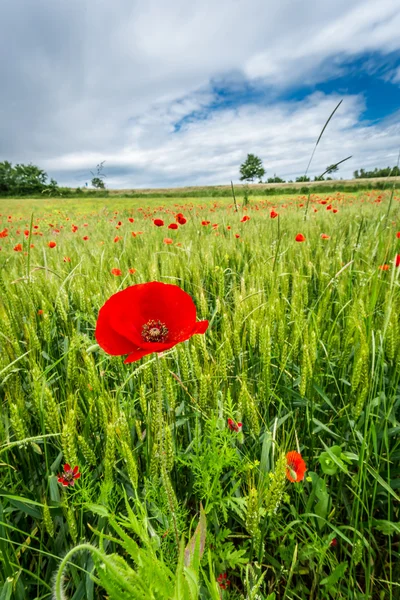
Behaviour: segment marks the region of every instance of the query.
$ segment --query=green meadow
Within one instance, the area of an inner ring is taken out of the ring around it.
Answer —
[[[244,207],[242,197],[233,198],[140,198],[2,199],[0,210],[0,600],[209,600],[393,600],[400,597],[400,196],[399,190],[310,195],[252,196]],[[190,295],[197,308],[197,320],[209,320],[208,330],[161,353],[152,353],[126,365],[126,355],[111,356],[98,345],[95,334],[99,310],[112,295],[128,287],[154,281],[176,285]],[[287,461],[289,451],[300,455],[306,466],[304,477]],[[71,486],[58,481],[69,474],[66,464],[81,474]],[[171,229],[179,212],[187,222]]]

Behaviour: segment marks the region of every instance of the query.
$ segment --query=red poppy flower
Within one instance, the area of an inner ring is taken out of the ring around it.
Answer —
[[[164,226],[164,221],[161,219],[154,219],[153,221],[154,225],[156,225],[158,227]]]
[[[326,209],[327,210],[332,210],[332,205],[331,204],[327,206]]]
[[[51,248],[57,247],[56,246],[56,242],[52,241],[49,241],[48,243],[48,247]]]
[[[396,233],[396,237],[400,239],[400,231]]]
[[[302,481],[304,478],[306,470],[306,464],[301,455],[301,454],[296,451],[291,451],[286,454],[287,463],[286,476],[289,481],[293,482]]]
[[[395,261],[395,265],[396,267],[400,267],[400,254],[397,254],[396,257]]]
[[[116,243],[122,239],[122,237],[120,236],[116,236],[114,239],[114,243]]]
[[[336,214],[338,211],[339,210],[335,208],[335,210],[334,208],[332,212]]]
[[[39,309],[37,312],[38,315],[43,315],[43,311],[44,313],[43,309]]]
[[[128,218],[129,222],[132,223],[134,222],[134,218]]]
[[[248,215],[244,215],[241,219],[241,222],[245,222],[251,219],[250,218]]]
[[[63,258],[63,260],[65,263],[69,262],[67,263],[71,262],[71,261],[70,257],[66,256]]]
[[[137,270],[133,268],[129,268],[129,272],[130,274],[134,274],[136,271]]]
[[[111,275],[112,274],[116,276],[118,276],[122,275],[122,271],[121,270],[117,268],[113,268],[111,271]]]
[[[204,334],[208,326],[208,320],[196,322],[196,308],[190,295],[175,285],[153,281],[148,283],[133,285],[111,296],[100,310],[97,322],[95,335],[98,343],[109,355],[128,355],[124,362],[129,363],[138,360],[144,356],[156,352],[162,352],[188,339],[195,334]]]
[[[278,213],[273,210],[271,210],[270,214],[270,218],[276,218],[278,215]]]
[[[170,238],[164,238],[163,242],[166,244],[172,244],[173,242],[174,241]]]
[[[201,223],[202,226],[206,226],[210,224],[210,221],[203,220]]]
[[[236,233],[235,236],[236,238],[240,238],[240,235]]]
[[[231,431],[240,432],[242,429],[242,423],[240,422],[236,423],[233,419],[229,418],[228,417],[227,423],[228,421],[228,426]]]
[[[176,223],[172,223],[168,225],[168,228],[171,229],[175,230],[178,229],[178,224]]]
[[[20,252],[21,250],[22,252],[22,247],[21,243],[19,243],[14,246],[14,251]]]
[[[83,239],[85,241],[86,241],[90,238],[88,236],[84,236]]]
[[[300,233],[296,235],[295,240],[298,242],[304,242],[306,239],[304,235]]]
[[[73,470],[69,464],[65,464],[63,468],[64,470],[62,474],[58,478],[58,482],[62,484],[65,487],[74,486],[75,481],[81,477],[81,473],[79,473],[79,466],[74,466]]]
[[[74,225],[73,224],[71,228],[72,232],[76,232],[78,230],[78,226]]]
[[[389,270],[389,266],[388,264],[385,264],[381,265],[377,268],[383,271],[387,271]]]
[[[330,237],[330,236],[324,233],[321,234],[321,239],[329,239]]]
[[[176,221],[181,225],[184,225],[187,221],[187,220],[183,215],[182,213],[178,213],[175,217]]]
[[[330,546],[335,547],[337,546],[337,539],[335,538],[333,538],[330,543]]]
[[[24,230],[24,235],[27,237],[29,237],[29,233],[30,234],[29,230]]]
[[[3,229],[0,233],[0,238],[4,238],[8,236],[8,229],[7,228]]]
[[[225,590],[229,587],[230,583],[230,580],[227,579],[227,574],[225,573],[221,573],[217,578],[217,583],[218,583],[220,588],[224,590]]]

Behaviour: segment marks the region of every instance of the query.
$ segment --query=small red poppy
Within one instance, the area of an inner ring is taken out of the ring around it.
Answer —
[[[130,274],[134,274],[136,271],[137,270],[133,268],[129,268],[129,272]]]
[[[48,243],[48,247],[51,248],[57,247],[56,246],[56,242],[54,241],[49,241]]]
[[[174,241],[170,238],[164,238],[163,242],[166,244],[172,244],[173,242]]]
[[[43,309],[39,309],[37,312],[38,315],[43,315],[44,312]]]
[[[240,235],[236,233],[235,236],[236,238],[240,238]]]
[[[122,238],[121,236],[116,236],[114,239],[114,243],[115,243],[119,242]]]
[[[273,210],[271,210],[270,214],[270,218],[276,218],[278,215],[278,213]]]
[[[338,211],[339,210],[335,208],[335,210],[334,208],[332,212],[336,214]]]
[[[85,241],[86,241],[90,238],[88,236],[84,236],[83,239]]]
[[[58,482],[62,484],[65,487],[74,486],[75,481],[81,477],[81,473],[79,473],[79,466],[74,466],[73,470],[69,464],[65,464],[63,468],[64,470],[62,474],[58,478]]]
[[[178,213],[175,217],[176,221],[181,225],[184,225],[187,221],[187,220],[183,215],[182,213]]]
[[[24,234],[27,238],[28,237],[30,233],[29,230],[24,230]]]
[[[63,260],[65,263],[69,262],[67,263],[71,262],[71,261],[70,257],[66,256],[63,258]]]
[[[133,362],[153,352],[162,352],[188,339],[195,334],[204,334],[208,326],[208,320],[196,322],[196,308],[190,295],[183,291],[179,286],[154,281],[148,283],[133,285],[111,296],[99,311],[95,335],[98,343],[107,353],[115,356],[129,354],[124,363]]]
[[[244,215],[241,219],[241,222],[245,222],[251,219],[250,218],[248,215]]]
[[[400,254],[397,254],[396,257],[395,261],[395,265],[396,267],[400,267]]]
[[[75,232],[78,230],[78,226],[74,225],[73,224],[71,228],[72,232],[76,233]]]
[[[132,223],[134,222],[134,218],[130,218],[132,217],[128,218],[128,220],[131,224]]]
[[[16,244],[14,247],[14,251],[20,252],[21,250],[22,252],[22,244],[20,243]]]
[[[399,239],[400,239],[400,231],[396,233],[396,237]]]
[[[302,481],[304,478],[306,470],[306,464],[301,455],[301,454],[296,451],[291,451],[286,454],[287,466],[286,472],[286,476],[289,481],[294,482]]]
[[[201,223],[202,226],[206,226],[210,224],[210,221],[203,220]]]
[[[174,230],[178,229],[178,224],[176,223],[172,223],[168,225],[168,229],[172,229]]]
[[[330,546],[335,547],[337,546],[337,539],[335,538],[333,538],[330,543]]]
[[[0,238],[4,238],[8,236],[8,229],[7,228],[3,229],[0,233]]]
[[[155,226],[159,227],[164,226],[164,221],[161,219],[154,219],[153,222]]]
[[[329,239],[330,237],[330,236],[324,233],[321,234],[321,239]]]
[[[224,590],[228,589],[228,588],[230,584],[230,580],[227,579],[227,574],[225,573],[221,573],[217,578],[217,583],[218,583],[220,588]]]
[[[117,268],[113,268],[111,271],[111,274],[115,275],[113,276],[118,276],[122,275],[122,271],[121,270]]]
[[[389,266],[388,264],[385,264],[381,265],[377,268],[383,271],[387,271],[389,270]]]
[[[295,240],[298,242],[304,242],[306,239],[304,235],[300,233],[296,235]]]
[[[227,423],[228,421],[228,426],[231,431],[240,432],[242,429],[242,423],[240,422],[236,423],[233,419],[229,418],[228,417]]]

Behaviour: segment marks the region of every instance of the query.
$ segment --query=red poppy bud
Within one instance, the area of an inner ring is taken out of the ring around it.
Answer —
[[[306,239],[304,235],[300,233],[296,235],[295,240],[298,242],[304,242]]]
[[[301,455],[301,454],[295,451],[291,451],[286,454],[287,463],[286,476],[289,481],[294,482],[302,481],[304,478],[306,470],[306,464]]]
[[[278,215],[278,213],[273,210],[271,210],[270,214],[270,218],[276,218]]]

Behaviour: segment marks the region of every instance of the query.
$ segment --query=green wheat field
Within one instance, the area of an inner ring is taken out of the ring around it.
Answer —
[[[232,199],[145,199],[1,200],[0,214],[0,600],[209,600],[330,600],[396,599],[400,593],[400,192],[390,190],[303,196],[250,197],[247,206],[237,197],[237,211]],[[177,285],[191,296],[197,308],[197,320],[208,319],[208,330],[160,354],[151,354],[128,365],[122,356],[109,356],[96,342],[95,331],[99,310],[110,296],[131,285],[154,281]],[[289,451],[299,453],[307,466],[304,478],[294,482],[285,457]],[[60,483],[66,465],[80,473],[73,486]],[[180,212],[187,222],[168,229]]]

